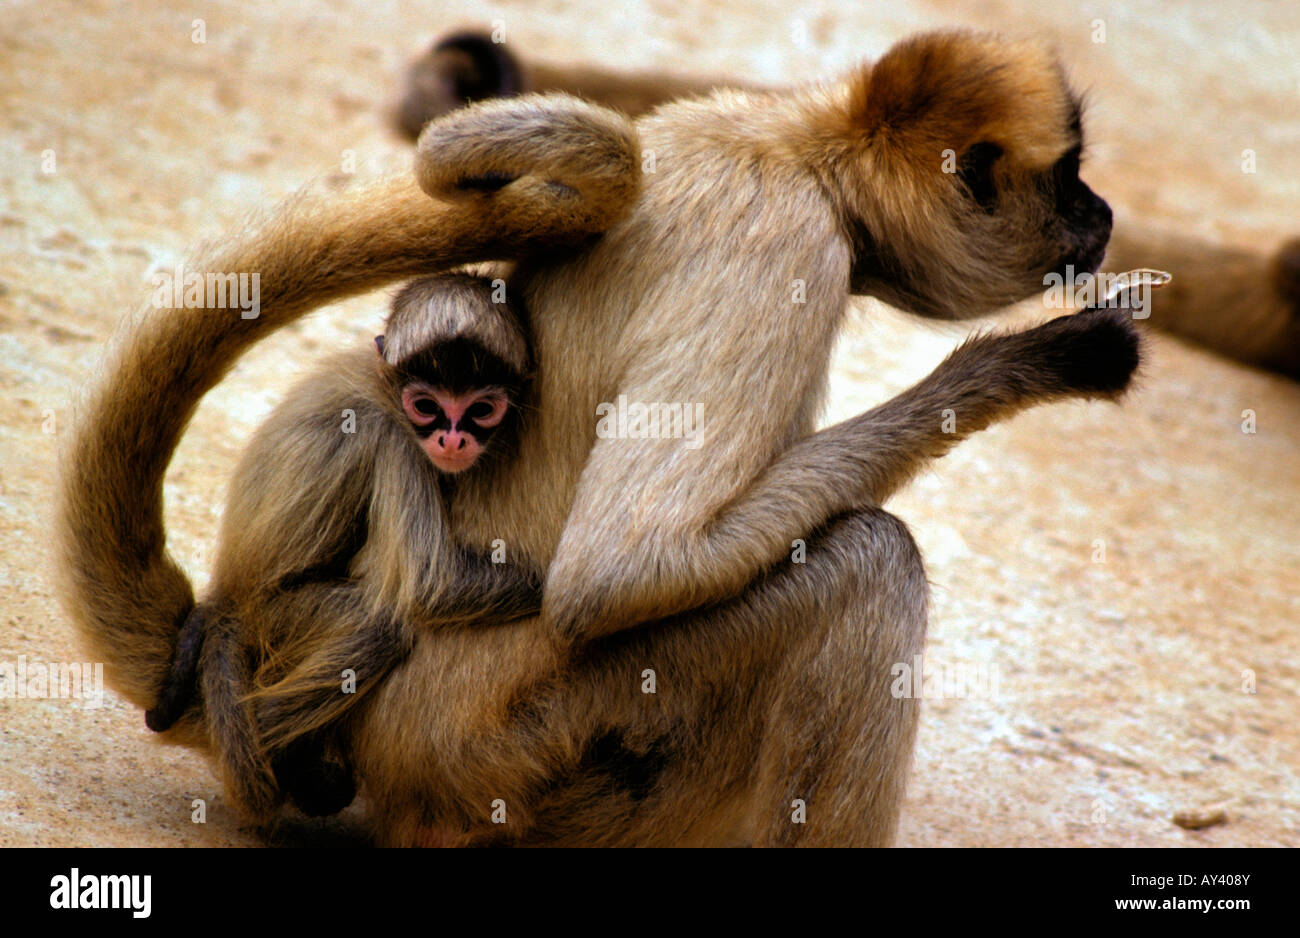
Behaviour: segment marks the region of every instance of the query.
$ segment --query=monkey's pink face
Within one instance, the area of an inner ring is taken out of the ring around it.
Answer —
[[[484,452],[489,438],[505,417],[510,401],[500,388],[486,388],[458,394],[414,382],[404,387],[402,393],[403,410],[413,426],[422,447],[440,471],[452,474],[469,469]]]

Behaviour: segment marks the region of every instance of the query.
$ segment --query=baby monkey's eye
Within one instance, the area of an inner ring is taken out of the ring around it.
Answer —
[[[436,416],[440,413],[439,408],[435,401],[429,398],[418,398],[413,403],[415,410],[422,415],[431,416]]]
[[[958,176],[970,193],[973,200],[987,212],[992,213],[996,206],[996,189],[992,177],[992,169],[997,160],[1003,155],[1003,147],[991,142],[979,142],[968,148],[961,156],[958,166]]]
[[[490,417],[493,413],[495,409],[493,405],[486,401],[479,401],[469,407],[465,413],[468,417],[477,421]]]

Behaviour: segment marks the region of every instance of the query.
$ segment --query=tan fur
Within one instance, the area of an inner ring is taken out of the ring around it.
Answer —
[[[1231,358],[1300,378],[1300,240],[1270,252],[1225,247],[1203,240],[1127,224],[1116,231],[1105,265],[1110,271],[1153,266],[1174,273],[1172,288],[1161,293],[1148,324],[1198,343]],[[1056,131],[1064,120],[1056,90],[1059,81],[1045,51],[1031,43],[1016,43],[1014,67],[1003,67],[1010,45],[952,40],[944,49],[931,42],[919,71],[933,88],[956,74],[964,77],[964,94],[919,95],[944,112],[927,127],[943,127],[941,138],[897,140],[908,153],[932,153],[945,146],[961,150],[975,132],[990,140],[1016,139],[1016,153],[1032,162],[1049,162],[1060,149]],[[715,89],[754,87],[744,80],[687,76],[671,72],[629,72],[521,58],[503,44],[495,52],[507,60],[522,90],[563,90],[638,116],[671,100],[703,96]],[[445,36],[411,66],[399,112],[419,125],[467,102],[455,89],[474,87],[480,99],[494,95],[492,80],[462,49],[492,42],[487,34],[459,30]],[[907,83],[897,84],[881,68],[891,57],[908,54],[905,41],[883,58],[875,70],[861,73],[844,114],[852,120],[885,123],[885,139],[903,134],[887,125],[918,89]],[[1044,113],[1050,119],[1036,124],[1007,125],[1010,115]],[[910,193],[897,188],[904,213],[914,204]]]
[[[957,318],[981,314],[1040,290],[1043,276],[1078,250],[1099,260],[1110,216],[1085,187],[1069,190],[1085,210],[1074,220],[1057,215],[1041,170],[1074,143],[1073,100],[1052,60],[976,36],[939,34],[914,40],[842,80],[778,93],[727,93],[666,106],[636,124],[641,147],[656,159],[631,210],[594,242],[567,256],[528,257],[509,275],[510,293],[528,308],[537,366],[533,413],[514,458],[492,479],[470,479],[452,506],[452,532],[473,548],[504,539],[515,562],[548,570],[540,619],[419,631],[409,658],[362,701],[346,737],[384,843],[683,844],[886,844],[893,839],[919,705],[890,695],[890,667],[922,651],[927,593],[921,559],[904,525],[878,506],[915,471],[965,435],[1031,404],[1070,395],[1116,397],[1139,361],[1127,310],[1086,312],[1018,335],[974,339],[914,389],[861,416],[814,434],[833,343],[852,290],[886,297],[917,313]],[[465,111],[461,124],[431,124],[420,139],[416,176],[434,196],[464,176],[506,172],[531,158],[562,167],[610,157],[626,173],[625,148],[575,131],[567,102],[523,99]],[[125,639],[142,670],[118,683],[148,692],[176,618],[154,622],[146,643],[84,601],[116,587],[133,596],[141,576],[121,575],[98,549],[105,525],[76,525],[68,512],[67,562],[77,564],[79,544],[97,558],[69,603],[102,646]],[[626,399],[704,404],[703,440],[597,438],[596,405]],[[528,222],[555,225],[529,208],[513,216],[498,203],[517,183],[462,207],[462,221],[441,220],[473,243],[462,251],[422,231],[387,248],[404,259],[431,241],[427,268],[474,253],[501,226],[523,241]],[[996,211],[984,211],[925,145],[979,142],[1003,133]],[[349,256],[388,220],[406,218],[405,202],[380,195],[311,219]],[[74,463],[68,501],[84,504],[86,490],[155,509],[156,478],[90,474],[101,444],[91,432],[85,458]],[[229,325],[203,319],[127,380],[143,381]],[[243,250],[271,262],[294,248],[299,220],[289,215],[275,241],[252,239]],[[953,95],[989,121],[945,131]],[[322,299],[336,295],[335,264],[315,255]],[[360,572],[384,578],[411,561],[393,555]],[[388,491],[394,507],[420,494],[399,477]],[[293,269],[304,296],[315,295],[312,266]],[[376,280],[411,272],[375,257]],[[943,433],[942,409],[957,410],[958,433]],[[807,823],[791,824],[794,800],[806,801]],[[789,562],[795,543],[806,542],[806,562]],[[529,193],[550,192],[534,172]],[[607,222],[623,207],[589,214]]]

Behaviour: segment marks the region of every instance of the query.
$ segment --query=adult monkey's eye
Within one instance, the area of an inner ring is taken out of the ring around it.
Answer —
[[[1069,185],[1078,180],[1081,164],[1082,148],[1077,146],[1061,157],[1054,168],[1054,173],[1059,185]]]
[[[1070,206],[1075,202],[1081,189],[1079,174],[1081,166],[1082,146],[1076,146],[1062,156],[1052,168],[1052,182],[1055,192],[1058,212],[1068,212]]]
[[[997,193],[992,177],[992,168],[1003,153],[1002,147],[992,142],[979,142],[968,148],[959,159],[957,175],[969,192],[973,200],[987,212],[992,213],[996,206]]]

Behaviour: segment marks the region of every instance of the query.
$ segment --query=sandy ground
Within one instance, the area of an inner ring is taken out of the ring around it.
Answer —
[[[406,167],[410,152],[383,119],[404,61],[432,35],[453,24],[503,22],[509,41],[546,55],[637,67],[667,66],[781,81],[834,71],[916,29],[958,24],[1030,33],[1055,42],[1091,98],[1089,179],[1126,220],[1135,217],[1236,244],[1277,241],[1300,226],[1300,6],[1262,2],[1233,4],[956,2],[806,3],[795,12],[782,0],[724,0],[697,11],[667,0],[513,3],[231,2],[15,2],[0,10],[0,667],[78,660],[74,637],[52,594],[47,526],[61,434],[70,426],[70,397],[91,377],[116,323],[147,298],[148,276],[256,207],[353,160],[362,174]],[[1300,843],[1300,536],[1300,386],[1157,336],[1141,387],[1123,406],[1064,404],[1026,414],[969,442],[893,502],[925,550],[934,587],[929,653],[932,664],[979,667],[997,686],[927,703],[900,840],[903,845],[1295,845]],[[262,841],[235,821],[203,759],[155,744],[136,711],[109,693],[99,710],[71,700],[0,700],[0,845],[254,844]],[[203,582],[226,480],[242,443],[307,357],[373,334],[383,303],[374,297],[333,308],[255,351],[203,406],[172,468],[167,503],[173,550]],[[858,411],[926,373],[961,336],[863,303],[838,350],[831,421]],[[286,842],[357,842],[352,817],[324,825],[287,821],[277,836]],[[1228,822],[1196,833],[1173,825],[1174,811],[1226,803]],[[1258,172],[1241,173],[1241,151],[1255,150]],[[194,798],[207,801],[206,823],[192,823]],[[1258,432],[1242,433],[1242,411],[1254,411]]]

